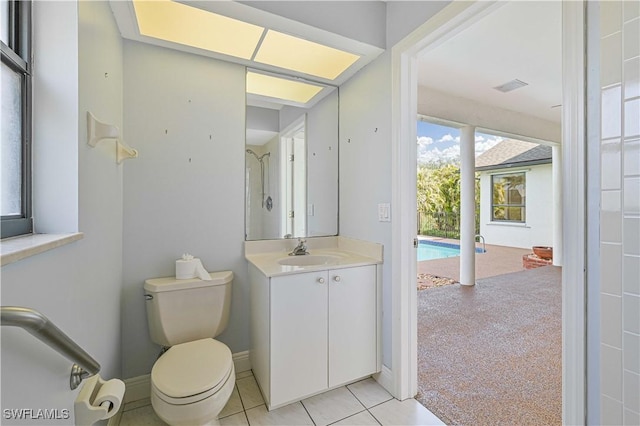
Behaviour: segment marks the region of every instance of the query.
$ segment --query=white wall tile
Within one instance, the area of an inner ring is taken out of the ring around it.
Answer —
[[[602,191],[601,196],[601,210],[609,212],[621,212],[621,191],[617,190],[612,190],[608,191]]]
[[[623,297],[623,329],[625,332],[629,332],[637,334],[640,334],[640,296],[629,294],[625,294]]]
[[[622,54],[622,32],[618,32],[606,37],[601,40],[601,68],[600,73],[601,83],[601,87],[605,87],[622,82],[622,70],[623,64],[619,59]]]
[[[632,294],[640,295],[640,257],[636,256],[625,255],[623,262],[623,292]]]
[[[625,425],[640,425],[640,413],[634,412],[630,410],[624,410],[624,418],[623,420]]]
[[[600,322],[602,343],[600,355],[600,415],[602,424],[639,424],[638,412],[640,383],[637,379],[640,366],[640,244],[640,143],[638,136],[640,132],[640,18],[640,2],[634,1],[599,2],[601,40],[600,51],[600,75],[604,88],[601,94],[601,190],[600,232],[601,244],[601,294],[600,301],[601,313]],[[623,87],[619,94],[617,85],[607,86],[615,83],[619,64],[623,69]],[[621,132],[623,137],[622,151],[618,158],[616,142]],[[622,27],[622,53],[619,54],[617,40]],[[622,247],[611,244],[605,244],[622,236]],[[621,284],[622,297],[617,296],[618,284]],[[622,200],[622,212],[616,210]],[[622,262],[622,274],[618,269]],[[618,197],[617,188],[622,190]]]
[[[620,0],[601,2],[600,27],[601,36],[604,37],[608,36],[622,29],[622,16],[623,12],[622,3]]]
[[[623,148],[624,154],[623,170],[625,176],[640,175],[640,140],[634,140],[630,141],[626,141]]]
[[[602,425],[613,425],[618,426],[623,424],[623,406],[622,402],[608,397],[604,395],[601,398],[601,413]]]
[[[623,250],[624,254],[640,256],[640,218],[627,217],[623,221]]]
[[[613,244],[601,243],[601,291],[610,295],[622,296],[622,248],[620,244]],[[607,312],[602,313],[607,314]]]
[[[624,179],[624,191],[625,195],[624,200],[624,213],[627,215],[636,215],[640,214],[640,177],[628,177]]]
[[[624,62],[624,95],[625,99],[629,99],[633,97],[637,97],[640,96],[640,57],[631,59]]]
[[[623,336],[623,367],[627,370],[635,373],[640,374],[640,335],[635,334],[631,333],[625,332]]]
[[[618,401],[622,401],[622,350],[605,345],[601,345],[601,393]]]
[[[611,142],[602,144],[601,153],[601,190],[614,190],[621,189],[621,145],[618,139]]]
[[[625,22],[640,17],[640,2],[636,1],[624,1],[623,10],[623,18]]]
[[[625,22],[623,29],[624,50],[624,58],[625,60],[633,58],[640,56],[640,18]]]
[[[621,106],[621,86],[613,86],[602,91],[601,100],[602,106],[601,111],[601,137],[604,139],[619,137],[621,134],[621,119],[622,115]]]
[[[625,101],[624,108],[625,125],[624,126],[624,137],[628,139],[629,138],[636,137],[640,135],[640,99],[634,99],[632,100]]]
[[[600,299],[601,313],[601,342],[607,345],[617,348],[622,348],[622,335],[620,330],[622,329],[622,297],[606,294],[602,294]],[[603,279],[608,280],[605,276]]]
[[[600,236],[602,242],[611,243],[622,243],[622,217],[620,212],[610,211],[601,211],[600,216],[601,225]]]
[[[640,374],[628,371],[624,371],[624,408],[631,410],[635,412],[640,412]]]

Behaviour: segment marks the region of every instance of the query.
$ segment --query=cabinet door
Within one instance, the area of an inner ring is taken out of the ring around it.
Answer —
[[[329,271],[329,387],[340,385],[352,380],[374,373],[377,369],[377,321],[376,310],[377,306],[376,277],[376,266],[367,266],[335,270]]]
[[[327,271],[321,271],[316,273],[305,273],[271,278],[271,406],[275,406],[327,389]]]

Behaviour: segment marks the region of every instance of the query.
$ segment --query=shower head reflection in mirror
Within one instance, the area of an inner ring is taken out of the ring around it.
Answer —
[[[270,157],[270,152],[267,152],[259,156],[251,149],[246,149],[246,153],[253,155],[260,164],[260,178],[261,190],[262,208],[265,208],[265,202],[267,195],[265,192],[265,164],[264,159]],[[270,212],[271,208],[269,205],[272,205],[271,201],[267,207]],[[267,197],[271,200],[271,196]],[[268,162],[266,166],[268,167]],[[268,168],[267,172],[268,175]]]

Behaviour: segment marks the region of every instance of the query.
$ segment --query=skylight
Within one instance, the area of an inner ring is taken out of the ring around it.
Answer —
[[[140,0],[132,0],[139,32],[141,35],[197,48],[246,60],[330,80],[334,80],[359,59],[358,55],[252,24],[208,11],[169,0],[148,1]]]
[[[140,34],[147,36],[207,50],[244,59],[250,60],[265,28],[168,0],[158,1],[146,1],[134,0],[133,3]]]
[[[249,71],[247,72],[246,87],[246,93],[252,94],[280,100],[285,100],[297,103],[304,104],[308,102],[325,87],[309,83]]]
[[[254,60],[258,62],[296,71],[315,76],[333,80],[359,59],[357,55],[272,30],[268,31],[259,48]]]

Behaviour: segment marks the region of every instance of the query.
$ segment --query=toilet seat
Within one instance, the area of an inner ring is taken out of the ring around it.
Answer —
[[[160,399],[172,405],[181,405],[194,403],[207,398],[219,391],[225,384],[234,371],[231,352],[227,346],[211,338],[184,343],[173,346],[164,354],[160,357],[153,367],[151,375],[152,388]]]

